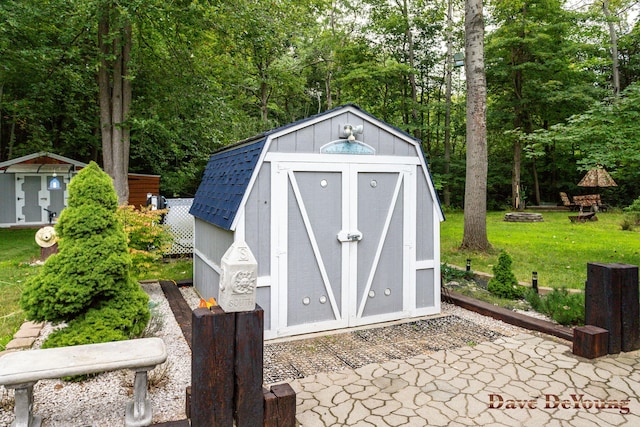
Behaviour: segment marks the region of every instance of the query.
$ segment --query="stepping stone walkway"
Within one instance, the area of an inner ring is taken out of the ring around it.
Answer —
[[[42,323],[38,323],[27,321],[22,324],[20,329],[14,334],[13,338],[6,346],[4,351],[0,353],[0,355],[6,352],[26,349],[31,348],[41,332],[43,325]]]

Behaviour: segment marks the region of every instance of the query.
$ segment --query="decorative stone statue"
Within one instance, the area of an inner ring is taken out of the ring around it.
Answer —
[[[220,279],[218,299],[218,303],[225,312],[230,312],[251,311],[255,309],[256,297],[257,271],[257,263],[253,254],[245,242],[238,241],[233,243],[225,253],[221,261],[222,273]]]

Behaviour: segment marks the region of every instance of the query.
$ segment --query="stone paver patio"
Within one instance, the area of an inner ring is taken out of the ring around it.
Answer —
[[[289,382],[297,393],[297,418],[302,426],[532,426],[572,426],[576,427],[601,426],[640,426],[640,370],[640,350],[591,360],[572,355],[569,342],[522,333],[511,337],[500,337],[490,342],[380,363],[369,364],[356,369],[345,369],[338,372],[320,373]]]

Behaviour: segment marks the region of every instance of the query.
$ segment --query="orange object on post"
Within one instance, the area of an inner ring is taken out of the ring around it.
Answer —
[[[210,301],[205,301],[204,299],[200,299],[200,302],[198,308],[204,308],[211,309],[212,306],[216,306],[217,304],[216,300],[212,297],[208,300]]]

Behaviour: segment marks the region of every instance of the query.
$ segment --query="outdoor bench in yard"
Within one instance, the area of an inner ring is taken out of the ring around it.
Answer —
[[[147,426],[151,424],[152,416],[151,404],[147,397],[147,372],[166,360],[167,355],[164,343],[161,338],[143,338],[138,339],[64,347],[10,352],[0,357],[0,384],[15,390],[15,420],[11,427],[40,427],[42,418],[32,413],[33,401],[33,387],[36,382],[43,379],[51,379],[125,369],[136,370],[133,401],[127,404],[125,412],[125,423],[127,427]]]

